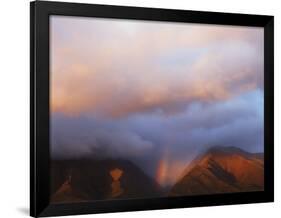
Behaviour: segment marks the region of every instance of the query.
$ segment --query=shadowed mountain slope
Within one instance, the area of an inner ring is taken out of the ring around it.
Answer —
[[[130,161],[120,160],[58,160],[52,162],[51,177],[52,175],[51,190],[51,201],[54,203],[75,202],[121,198],[131,198],[154,197],[160,196],[161,192],[161,188],[153,179],[148,176],[138,167]]]

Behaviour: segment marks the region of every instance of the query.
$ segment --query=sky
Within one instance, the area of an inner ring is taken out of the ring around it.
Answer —
[[[195,24],[164,22],[58,16],[52,15],[50,19],[51,133],[51,155],[53,159],[65,159],[86,157],[127,159],[132,161],[139,166],[149,175],[156,178],[162,186],[173,184],[190,161],[203,151],[213,146],[236,146],[250,152],[263,152],[264,89],[263,84],[263,28],[251,27]]]

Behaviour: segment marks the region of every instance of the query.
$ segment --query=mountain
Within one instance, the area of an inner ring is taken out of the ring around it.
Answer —
[[[109,159],[103,160],[88,160],[90,159],[83,160],[52,160],[51,177],[51,202],[56,203],[75,202],[110,199],[121,198],[131,198],[154,197],[160,196],[162,192],[160,186],[151,178],[144,173],[140,168],[130,161],[122,160],[113,160]]]
[[[192,195],[197,195],[221,193],[236,192],[243,192],[263,190],[264,184],[264,167],[263,154],[259,153],[250,153],[235,147],[229,147],[217,146],[211,148],[196,158],[184,171],[174,186],[170,190],[169,196]]]

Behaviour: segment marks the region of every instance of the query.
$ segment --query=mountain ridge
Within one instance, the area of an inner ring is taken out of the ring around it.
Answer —
[[[57,203],[79,201],[86,201],[110,199],[121,198],[129,198],[150,196],[152,197],[159,196],[161,192],[160,187],[157,183],[143,172],[138,166],[127,160],[116,160],[112,159],[102,160],[91,160],[87,159],[81,160],[61,160],[53,161],[51,171],[52,175],[51,192],[51,200],[53,203]]]
[[[72,160],[53,160],[51,166],[51,203],[80,202],[98,200],[144,198],[190,195],[200,195],[222,193],[260,191],[264,188],[264,166],[263,153],[251,153],[237,147],[217,146],[213,146],[200,154],[183,170],[182,174],[177,180],[175,184],[168,188],[162,187],[156,182],[156,178],[151,178],[139,167],[131,161],[122,159],[104,159],[84,158]]]
[[[219,146],[215,146],[210,148],[202,154],[196,157],[187,167],[176,183],[172,188],[169,195],[173,196],[182,195],[195,195],[200,194],[223,193],[232,192],[255,191],[263,190],[264,176],[263,155],[260,153],[251,153],[236,147]]]

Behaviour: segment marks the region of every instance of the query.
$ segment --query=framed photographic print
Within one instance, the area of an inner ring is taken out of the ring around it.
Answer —
[[[37,1],[31,3],[30,11],[31,29],[31,122],[30,140],[31,144],[30,216],[49,216],[187,207],[266,202],[272,202],[274,198],[273,169],[274,126],[273,91],[273,16],[253,15],[146,8]]]

